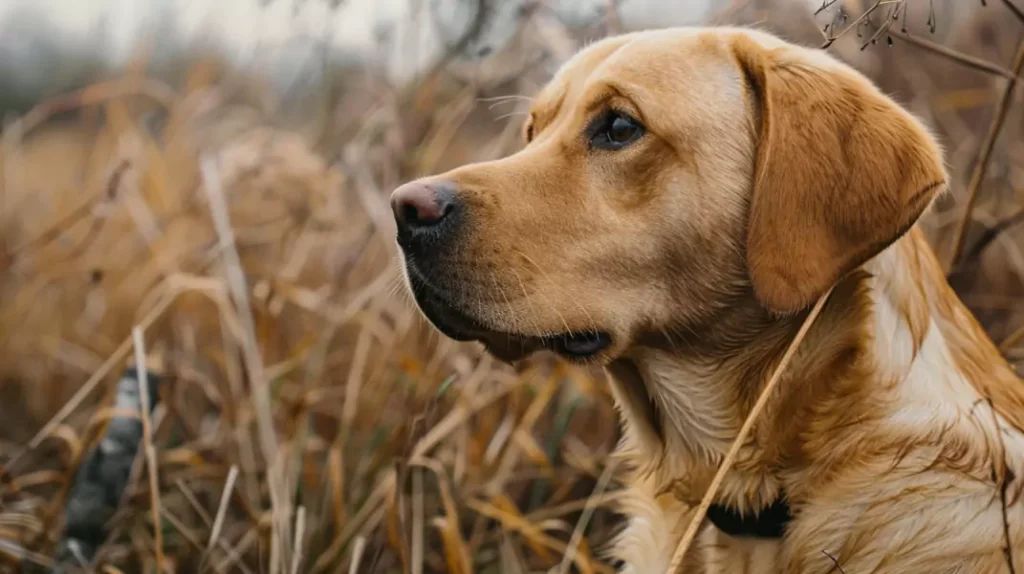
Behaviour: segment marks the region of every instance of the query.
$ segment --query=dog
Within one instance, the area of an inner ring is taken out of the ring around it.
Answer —
[[[695,27],[630,33],[594,42],[568,60],[536,98],[524,127],[525,147],[508,158],[465,166],[404,184],[391,197],[407,284],[424,316],[442,333],[455,340],[481,342],[492,355],[512,363],[545,348],[573,361],[598,363],[606,369],[624,427],[621,455],[632,463],[627,480],[629,521],[613,549],[627,573],[665,573],[685,529],[738,431],[816,301],[829,295],[728,472],[696,540],[681,565],[685,573],[1024,573],[1024,385],[953,291],[916,222],[948,184],[941,149],[926,127],[851,67],[826,54],[753,29]]]

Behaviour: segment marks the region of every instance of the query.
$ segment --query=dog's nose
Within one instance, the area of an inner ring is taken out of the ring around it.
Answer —
[[[391,199],[391,206],[399,228],[409,231],[421,230],[438,225],[455,209],[455,193],[452,185],[442,182],[425,183],[414,181],[402,185],[393,192]]]

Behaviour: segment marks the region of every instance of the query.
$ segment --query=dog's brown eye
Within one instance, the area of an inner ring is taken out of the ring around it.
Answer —
[[[634,142],[644,134],[644,128],[641,124],[631,117],[618,112],[612,111],[599,118],[591,131],[590,145],[595,148],[610,150],[618,150]]]

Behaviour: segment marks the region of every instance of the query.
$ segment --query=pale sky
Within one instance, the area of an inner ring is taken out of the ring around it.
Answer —
[[[417,21],[413,16],[418,7],[422,13],[432,4],[439,14],[453,14],[466,0],[343,0],[341,9],[331,9],[325,0],[90,0],[3,0],[0,4],[0,30],[6,30],[29,13],[44,15],[59,31],[59,40],[70,45],[81,43],[111,65],[121,64],[132,52],[136,41],[157,25],[173,23],[185,44],[200,38],[212,39],[222,51],[236,61],[245,62],[285,44],[306,38],[326,39],[334,49],[359,58],[383,55],[374,33],[392,26],[402,33],[394,35],[408,38]],[[660,26],[699,22],[716,0],[625,0],[621,2],[621,17],[632,27]],[[407,72],[396,68],[417,66],[415,55],[427,61],[434,53],[437,33],[428,16],[419,18],[421,48],[406,47],[403,58],[407,63],[389,62],[399,77]],[[546,4],[564,17],[580,20],[602,8],[608,0],[548,0]],[[511,13],[525,0],[501,0],[498,11]],[[506,30],[493,30],[500,37]]]

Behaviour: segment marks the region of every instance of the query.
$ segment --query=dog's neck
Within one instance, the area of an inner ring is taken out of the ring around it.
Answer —
[[[951,400],[962,402],[990,396],[1001,415],[1017,428],[1023,428],[1024,394],[1015,375],[945,282],[939,265],[916,229],[838,285],[785,372],[776,393],[769,400],[721,490],[718,500],[743,512],[760,510],[775,501],[784,489],[791,501],[827,473],[831,456],[840,456],[852,431],[882,425],[905,409],[921,404],[927,418],[944,415],[933,407],[935,393],[952,390]],[[783,318],[769,317],[750,299],[736,304],[697,339],[638,345],[608,369],[626,426],[623,448],[641,473],[649,473],[659,486],[687,503],[699,500],[807,313]],[[932,381],[922,367],[957,374],[946,381]],[[948,349],[971,354],[967,357],[957,356]]]

